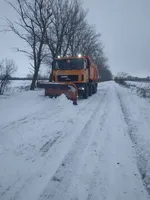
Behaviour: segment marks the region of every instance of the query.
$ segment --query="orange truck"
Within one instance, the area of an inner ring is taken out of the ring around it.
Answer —
[[[53,60],[52,65],[52,69],[50,77],[49,82],[37,82],[37,87],[46,89],[45,90],[45,96],[56,97],[56,96],[60,96],[61,94],[65,94],[68,99],[72,100],[76,106],[78,97],[86,99],[93,94],[97,92],[98,81],[99,77],[98,70],[97,66],[94,63],[89,56],[82,56],[80,55],[76,57],[59,57]]]

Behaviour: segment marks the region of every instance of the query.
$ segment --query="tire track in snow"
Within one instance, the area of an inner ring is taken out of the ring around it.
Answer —
[[[21,118],[17,121],[12,122],[5,126],[1,126],[0,128],[2,131],[0,137],[2,142],[3,140],[3,135],[6,139],[6,134],[9,134],[10,131],[8,130],[14,130],[12,129],[19,130],[23,130],[26,128],[27,124],[29,128],[35,126],[37,122],[41,121],[41,122],[48,119],[49,120],[53,120],[54,122],[52,123],[56,124],[58,119],[63,117],[59,116],[62,115],[64,115],[63,112],[58,112],[58,108],[57,108],[54,110],[39,111],[35,113],[34,113],[31,115]],[[54,143],[52,142],[54,144],[58,139],[56,141],[55,139],[58,135],[59,132],[59,140],[58,142],[62,142],[61,141],[67,134],[65,130],[71,125],[72,121],[70,119],[69,121],[63,122],[63,128],[62,126],[58,127],[56,125],[57,130],[52,131],[50,130],[53,133],[45,135],[45,133],[42,135],[41,136],[42,140],[46,139],[47,137],[47,139],[41,147],[40,150],[40,152],[44,145],[48,147],[48,144],[52,143],[48,141],[55,141]],[[82,101],[81,103],[79,111],[77,112],[77,116],[82,112],[86,110],[86,108],[90,105],[93,100],[93,99],[98,95],[96,94],[90,98],[82,105]],[[25,143],[24,143],[18,147],[17,145],[17,149],[13,152],[17,155],[23,155],[27,148],[31,148],[30,147],[31,145],[33,146],[35,149],[35,145],[33,145],[32,144],[30,145],[25,146]],[[24,134],[20,134],[19,132],[18,137],[24,137]],[[57,105],[56,103],[55,108]],[[59,101],[58,104],[60,103]],[[12,138],[12,133],[11,136]],[[22,129],[21,127],[22,125]]]
[[[136,147],[136,146],[138,142],[138,140],[136,136],[137,128],[134,124],[133,122],[132,124],[132,119],[130,118],[128,109],[124,103],[121,97],[121,95],[118,90],[117,92],[118,98],[120,102],[120,106],[122,110],[124,117],[124,119],[128,127],[128,133],[131,140],[134,145],[136,153],[137,153],[136,160],[137,158],[137,165],[140,175],[141,173],[141,178],[143,182],[143,184],[149,195],[150,195],[150,179],[149,172],[146,171],[147,164],[149,161],[144,156],[142,152],[139,152],[138,147]]]
[[[52,147],[56,142],[56,145],[66,138],[71,131],[72,131],[73,122],[74,121],[70,120],[65,123],[64,124],[63,128],[58,129],[60,130],[55,131],[56,133],[57,134],[52,134],[52,136],[49,140],[45,142],[43,146],[40,148],[40,152],[44,152],[42,154],[43,157],[50,149],[50,147]],[[78,121],[78,116],[81,115],[81,111],[82,112],[84,113],[85,111],[92,102],[93,101],[93,97],[96,97],[94,96],[89,99],[86,104],[83,104],[83,107],[80,108],[76,115],[76,119],[75,117],[74,122]],[[70,128],[70,132],[68,131]],[[102,101],[104,100],[102,99],[101,99]],[[105,97],[105,94],[104,95]],[[99,107],[99,104],[98,105]],[[96,109],[97,111],[97,108]],[[75,125],[76,127],[76,124]]]
[[[124,125],[125,125],[121,109],[119,105],[119,100],[116,95],[113,87],[112,94],[110,90],[107,96],[110,95],[109,102],[105,100],[104,106],[101,110],[99,107],[100,113],[100,119],[106,119],[101,121],[100,126],[100,130],[97,130],[100,120],[98,120],[98,111],[95,112],[95,117],[93,117],[93,121],[89,121],[86,128],[80,133],[79,140],[76,140],[76,144],[73,145],[71,151],[68,153],[46,188],[39,199],[42,200],[56,200],[61,199],[70,200],[85,200],[108,199],[106,200],[115,199],[120,199],[124,200],[129,199],[137,199],[139,200],[144,199],[148,199],[145,192],[144,193],[142,182],[134,173],[138,173],[137,167],[133,160],[132,153],[132,147],[128,138],[124,133]],[[119,115],[115,122],[109,124],[115,116],[115,114]],[[108,113],[106,109],[109,111],[109,115],[106,117],[104,113]],[[98,140],[101,140],[99,146],[97,145]],[[101,130],[101,134],[99,136],[98,134]],[[92,143],[93,149],[91,146]],[[83,134],[81,137],[81,133]]]
[[[46,152],[48,152],[50,148],[50,146],[51,148],[53,144],[58,140],[60,136],[57,136],[51,139],[47,142],[41,147],[40,152],[42,152],[42,156],[44,156]]]
[[[58,168],[56,172],[53,176],[47,187],[43,193],[40,197],[41,200],[50,199],[62,199],[62,194],[64,197],[64,199],[67,199],[67,191],[69,187],[70,184],[74,184],[71,179],[78,179],[80,176],[80,171],[79,173],[75,170],[78,168],[78,164],[80,164],[84,165],[85,164],[81,162],[80,158],[80,157],[87,149],[92,143],[96,142],[95,137],[95,133],[96,135],[98,131],[103,124],[106,117],[107,111],[106,113],[107,107],[106,92],[104,96],[99,105],[94,110],[92,115],[82,130],[79,136],[76,140],[74,145],[73,145],[71,149],[65,157],[63,161],[59,167]]]
[[[14,194],[13,190],[15,190],[16,186],[16,184],[9,185],[7,186],[11,188],[10,189],[5,195],[5,197],[3,196],[4,199],[7,199],[7,196],[11,195],[15,200],[20,199],[18,200],[23,199],[23,195],[20,195],[25,191],[30,190],[30,186],[32,185],[36,185],[37,183],[36,179],[37,181],[40,173],[40,179],[42,179],[42,173],[45,172],[47,173],[48,167],[51,172],[50,168],[55,168],[50,166],[54,165],[56,168],[51,171],[55,170],[54,174],[60,165],[61,164],[57,165],[57,164],[62,162],[63,155],[64,153],[60,156],[57,155],[58,152],[60,154],[59,150],[56,153],[57,149],[61,149],[61,143],[65,143],[63,141],[70,140],[71,144],[80,135],[80,131],[83,129],[81,125],[80,118],[79,116],[86,116],[86,120],[89,119],[87,123],[87,121],[85,121],[84,127],[87,127],[87,124],[91,121],[91,112],[92,114],[93,112],[92,117],[93,118],[98,109],[105,100],[104,101],[106,93],[105,95],[104,91],[101,95],[95,95],[85,102],[87,103],[85,103],[80,106],[79,104],[79,110],[77,115],[74,119],[76,123],[74,124],[70,123],[61,130],[62,134],[60,132],[61,137],[57,138],[57,141],[51,145],[51,144],[50,140],[53,141],[55,137],[50,137],[52,138],[45,143],[45,145],[47,150],[46,150],[45,154],[47,154],[45,158],[47,160],[47,164],[39,167],[38,171],[36,170],[33,175],[32,173],[30,176],[24,177],[24,179],[22,182],[21,178],[17,183],[17,190]],[[68,145],[68,147],[62,150],[65,152],[66,150],[66,152],[65,156],[69,150],[70,151],[71,146]],[[95,106],[93,104],[93,100],[96,96],[99,97],[95,102]],[[52,177],[51,175],[47,174],[48,177]],[[36,158],[34,158],[34,162],[36,162]],[[77,125],[78,124],[81,126],[77,127]],[[93,110],[93,106],[96,108]],[[51,163],[51,159],[52,161],[54,163]],[[56,134],[52,135],[55,136],[55,135]],[[55,160],[52,159],[56,158],[55,159]],[[48,146],[50,145],[51,147]],[[16,181],[15,179],[14,182]]]
[[[112,89],[108,90],[108,86],[106,85],[107,94],[103,98],[104,91],[82,103],[86,104],[78,107],[80,111],[78,116],[74,116],[75,123],[69,122],[67,126],[62,129],[61,137],[57,139],[57,140],[50,148],[46,144],[46,149],[49,149],[44,156],[39,156],[39,151],[42,146],[41,141],[37,144],[38,150],[35,155],[32,155],[35,160],[34,165],[26,164],[23,159],[20,164],[24,163],[27,170],[23,171],[16,167],[12,174],[6,175],[11,177],[7,177],[8,184],[3,184],[3,189],[11,187],[1,198],[4,200],[12,199],[17,200],[24,200],[28,199],[37,200],[41,193],[42,200],[49,199],[82,200],[88,199],[93,200],[100,199],[119,199],[123,200],[130,199],[135,199],[131,195],[134,179],[136,177],[131,176],[133,180],[131,184],[129,178],[125,176],[128,171],[130,176],[132,171],[132,166],[127,158],[126,153],[131,153],[125,149],[129,147],[127,141],[124,146],[125,139],[122,141],[120,135],[124,136],[121,127],[119,131],[115,125],[123,121],[116,119],[118,113],[120,118],[120,106],[118,110],[118,100],[114,100],[112,95],[110,94]],[[124,198],[119,198],[119,189],[124,193],[124,187],[130,193],[126,199],[124,194]],[[13,175],[16,171],[24,176],[18,176],[19,179],[15,186],[15,179]],[[114,152],[116,144],[120,152]],[[143,189],[142,184],[138,187],[135,188],[138,190]],[[114,124],[107,122],[112,121],[113,117],[116,120]],[[117,164],[119,158],[120,163],[124,163],[124,166],[118,165]],[[105,97],[107,97],[110,96],[109,100],[109,104]],[[110,105],[116,108],[110,110]],[[54,131],[53,136],[57,135],[56,130]],[[118,198],[114,198],[114,193],[115,193]],[[46,143],[50,141],[50,139],[46,139]],[[32,149],[28,152],[32,154]],[[123,162],[124,158],[127,165]],[[11,163],[13,168],[13,164],[15,160]],[[22,168],[22,165],[17,165],[21,168]],[[125,168],[119,171],[119,168]],[[40,134],[41,138],[44,134]],[[32,167],[33,171],[29,171]],[[121,180],[123,179],[127,179],[127,181]],[[50,195],[54,195],[51,199]],[[140,193],[136,192],[137,196]],[[88,102],[92,102],[89,105]],[[107,111],[107,110],[108,108],[109,116]],[[49,121],[45,122],[49,124]],[[117,144],[121,142],[121,145]],[[142,199],[146,200],[148,199],[144,198]],[[83,194],[81,194],[83,189]]]
[[[99,158],[94,171],[93,175],[94,175],[89,186],[88,190],[88,194],[87,198],[81,196],[75,199],[97,200],[102,199],[109,200],[114,199],[112,200],[120,199],[124,200],[129,199],[143,200],[149,199],[147,193],[144,189],[136,164],[136,162],[132,154],[132,144],[128,136],[124,134],[124,131],[127,131],[127,127],[125,123],[121,108],[119,103],[120,103],[116,92],[115,87],[112,87],[110,93],[110,98],[108,102],[108,108],[109,114],[106,119],[104,123],[105,123],[102,129],[101,140],[101,145],[96,149],[99,153]],[[116,120],[112,121],[115,116],[117,113]]]

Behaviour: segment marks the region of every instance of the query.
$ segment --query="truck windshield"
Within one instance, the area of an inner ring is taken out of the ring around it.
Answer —
[[[53,69],[58,70],[79,70],[84,68],[84,61],[81,57],[80,59],[69,59],[55,60],[53,63]]]

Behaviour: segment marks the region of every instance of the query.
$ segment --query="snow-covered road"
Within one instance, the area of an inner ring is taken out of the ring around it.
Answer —
[[[148,182],[150,165],[149,160],[142,165],[143,160],[140,160],[142,155],[145,160],[149,158],[150,154],[150,137],[148,134],[150,127],[150,118],[148,118],[150,111],[148,102],[132,94],[126,89],[120,87],[113,82],[99,83],[98,93],[94,95],[87,100],[79,100],[79,106],[74,106],[63,96],[56,99],[50,99],[43,96],[41,91],[29,92],[25,92],[7,99],[0,99],[0,200],[80,200],[146,200],[150,199],[148,195],[148,191],[150,180]],[[138,122],[139,119],[144,121],[139,126]],[[145,128],[143,133],[140,128]],[[131,115],[136,114],[136,117]],[[141,170],[145,169],[145,172]]]

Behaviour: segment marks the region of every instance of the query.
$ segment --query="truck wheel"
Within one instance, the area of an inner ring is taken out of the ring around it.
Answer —
[[[97,92],[97,88],[98,86],[96,82],[93,86],[93,94],[96,94]]]
[[[92,86],[92,94],[95,94],[96,87],[94,83]]]
[[[86,84],[85,89],[85,91],[83,95],[84,100],[85,99],[88,99],[89,93],[89,88]]]
[[[89,86],[89,96],[92,96],[93,92],[93,88],[91,83]]]

